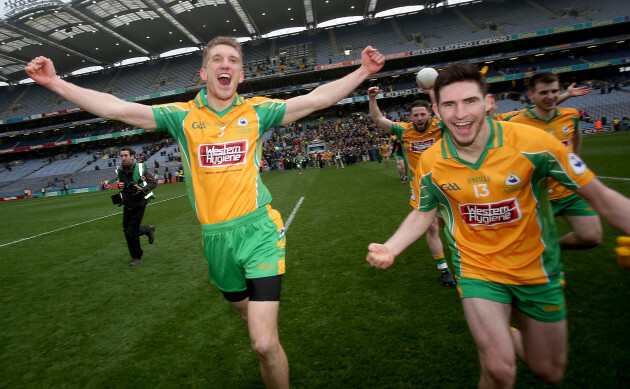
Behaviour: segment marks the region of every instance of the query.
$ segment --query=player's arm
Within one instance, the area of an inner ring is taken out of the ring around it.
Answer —
[[[435,217],[437,208],[427,212],[412,210],[402,223],[394,234],[383,244],[371,243],[368,247],[368,253],[366,259],[372,266],[380,268],[386,268],[393,264],[395,257],[404,251],[410,245],[422,236],[428,229]]]
[[[47,88],[86,111],[100,117],[116,120],[151,131],[157,129],[152,108],[146,105],[124,101],[112,95],[80,87],[74,84],[64,81],[57,76],[53,63],[50,59],[40,56],[30,61],[25,70],[28,76],[40,85]]]
[[[580,155],[581,146],[582,142],[583,136],[581,129],[578,122],[575,131],[574,129],[572,141],[573,143],[573,150],[575,154]]]
[[[630,200],[618,192],[608,187],[595,178],[584,186],[575,190],[575,192],[591,205],[596,211],[606,222],[626,235],[630,235]]]
[[[313,112],[329,107],[345,97],[360,85],[366,78],[380,70],[384,64],[384,57],[375,49],[368,45],[361,53],[362,63],[360,67],[351,73],[340,79],[318,87],[311,92],[305,95],[292,98],[286,101],[286,109],[282,124],[287,124],[297,120],[306,116]]]
[[[389,132],[391,130],[394,123],[390,120],[384,117],[380,109],[376,100],[376,96],[380,93],[380,87],[370,87],[368,90],[369,112],[373,122],[380,128]]]
[[[565,93],[559,95],[557,100],[557,104],[560,104],[568,99],[572,97],[576,97],[585,95],[591,92],[591,88],[587,86],[576,87],[576,83],[572,83],[567,89]]]

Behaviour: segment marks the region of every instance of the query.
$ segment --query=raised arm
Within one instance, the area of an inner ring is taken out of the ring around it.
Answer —
[[[383,244],[371,243],[368,247],[369,252],[366,259],[372,266],[380,268],[386,268],[393,264],[395,257],[404,251],[410,245],[422,236],[428,229],[435,217],[437,207],[431,211],[427,212],[423,212],[416,210],[412,210],[394,234]]]
[[[587,94],[591,92],[591,88],[587,86],[576,87],[576,83],[573,83],[568,87],[566,92],[559,95],[557,100],[557,104],[561,103],[572,97],[582,96]]]
[[[151,106],[135,103],[127,102],[112,95],[80,87],[74,84],[64,81],[57,76],[53,63],[50,59],[40,56],[30,61],[25,70],[28,76],[40,85],[47,88],[86,111],[100,117],[121,121],[131,125],[139,127],[149,131],[156,129],[156,124]]]
[[[305,95],[292,98],[287,100],[285,115],[281,124],[287,124],[302,118],[313,112],[326,108],[333,105],[346,96],[360,85],[366,78],[380,70],[384,64],[384,57],[375,49],[368,45],[362,52],[361,56],[362,62],[360,67],[351,73],[342,78],[324,85],[320,86],[311,92]]]
[[[581,188],[575,190],[575,192],[591,205],[600,216],[603,219],[612,226],[626,235],[630,235],[630,199],[615,191],[609,188],[596,178]]]
[[[380,93],[380,87],[370,87],[368,90],[369,107],[370,115],[373,121],[376,125],[382,129],[387,131],[391,131],[394,122],[386,118],[385,118],[380,109],[376,100],[376,96]]]

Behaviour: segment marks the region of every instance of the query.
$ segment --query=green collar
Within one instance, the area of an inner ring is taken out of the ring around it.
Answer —
[[[207,89],[205,88],[200,90],[194,100],[197,108],[207,107],[211,111],[221,117],[227,113],[235,106],[242,105],[245,101],[239,96],[241,95],[236,94],[232,103],[229,107],[222,111],[218,112],[208,105],[207,98]]]
[[[554,114],[551,119],[547,120],[539,119],[541,118],[537,117],[533,110],[536,107],[527,107],[524,112],[524,114],[527,118],[534,119],[541,121],[547,124],[551,122],[560,114],[558,108],[554,109]]]
[[[461,163],[466,165],[476,170],[479,168],[486,157],[489,149],[500,147],[502,147],[503,141],[503,133],[501,123],[489,117],[485,117],[487,118],[490,130],[490,135],[488,139],[483,152],[475,163],[471,163],[462,159],[460,159],[449,132],[443,122],[437,124],[442,128],[443,134],[443,141],[441,144],[443,158],[446,159],[454,158]]]

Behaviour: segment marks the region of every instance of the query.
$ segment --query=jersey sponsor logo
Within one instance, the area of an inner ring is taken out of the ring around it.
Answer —
[[[409,142],[411,152],[423,152],[435,143],[435,139],[427,139],[429,140],[421,141],[413,141]]]
[[[206,124],[203,122],[193,122],[192,124],[192,128],[195,129],[206,129]]]
[[[476,226],[481,225],[490,226],[509,223],[522,219],[522,213],[516,197],[498,202],[490,203],[477,203],[459,204],[459,211],[465,223],[471,226]]]
[[[491,182],[491,180],[490,176],[478,176],[480,177],[476,177],[468,178],[468,182],[469,184],[474,183],[487,182]]]
[[[567,148],[570,148],[570,139],[564,139],[559,141],[564,144]]]
[[[223,143],[207,144],[200,144],[198,151],[199,166],[203,168],[211,168],[231,166],[245,164],[248,147],[248,142],[245,140],[240,140]]]
[[[586,164],[576,155],[575,154],[570,152],[569,155],[569,164],[575,174],[578,175],[582,174],[586,172],[587,168]]]
[[[442,190],[447,191],[452,191],[461,190],[461,188],[455,183],[447,183],[445,184],[441,184],[440,187]]]

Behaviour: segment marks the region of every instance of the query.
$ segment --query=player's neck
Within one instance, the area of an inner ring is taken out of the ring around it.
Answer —
[[[490,128],[487,121],[484,121],[482,127],[472,143],[466,145],[458,144],[454,138],[453,143],[457,152],[458,157],[470,163],[476,163],[485,150],[488,139],[490,135]]]

